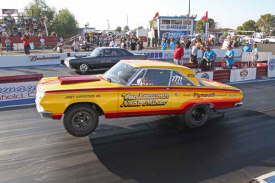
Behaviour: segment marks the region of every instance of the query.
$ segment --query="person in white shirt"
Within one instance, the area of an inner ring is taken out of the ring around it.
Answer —
[[[42,36],[40,39],[40,45],[43,50],[45,47],[45,40]]]

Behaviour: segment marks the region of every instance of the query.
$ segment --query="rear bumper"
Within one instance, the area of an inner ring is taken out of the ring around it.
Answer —
[[[234,106],[237,107],[241,107],[243,104],[242,100],[241,102],[236,102]]]
[[[57,120],[61,120],[63,115],[64,114],[55,114],[48,112],[39,112],[40,116],[43,118],[45,118]]]

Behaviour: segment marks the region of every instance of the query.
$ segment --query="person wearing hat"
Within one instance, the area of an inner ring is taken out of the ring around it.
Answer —
[[[201,67],[202,71],[209,70],[209,69],[212,70],[214,69],[214,63],[217,55],[216,54],[208,45],[207,47],[206,45],[205,50],[201,63]]]
[[[174,63],[177,64],[181,64],[180,62],[184,55],[184,50],[179,41],[176,42],[176,47],[174,51],[174,57],[173,55]]]
[[[231,45],[228,45],[226,53],[224,58],[225,58],[226,63],[226,67],[230,69],[232,69],[232,67],[234,63],[234,52]]]

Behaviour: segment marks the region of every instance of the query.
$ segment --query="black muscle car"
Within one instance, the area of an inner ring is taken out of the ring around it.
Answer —
[[[82,57],[69,57],[64,60],[64,64],[69,68],[73,69],[82,74],[84,74],[88,72],[89,71],[96,69],[108,69],[112,67],[114,65],[121,60],[128,59],[133,59],[131,60],[140,59],[146,59],[146,56],[141,54],[140,55],[136,54],[134,54],[125,49],[120,48],[104,47],[99,47],[92,51],[89,55]]]

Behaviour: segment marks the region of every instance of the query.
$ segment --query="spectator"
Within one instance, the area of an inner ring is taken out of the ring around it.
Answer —
[[[227,68],[232,69],[232,67],[234,63],[234,52],[231,45],[230,45],[226,48],[228,49],[225,55],[226,66]]]
[[[131,50],[136,50],[136,48],[137,44],[135,39],[132,39],[131,41],[130,48],[131,46]]]
[[[247,43],[243,48],[242,51],[245,52],[252,52],[252,50],[251,46]]]
[[[11,47],[12,49],[11,42],[11,41],[9,37],[7,37],[5,41],[6,50],[7,52],[12,50]]]
[[[182,58],[183,58],[184,54],[184,50],[179,41],[176,43],[176,47],[174,51],[174,57],[173,55],[174,63],[177,64],[182,64],[180,63]]]
[[[23,41],[24,49],[25,54],[28,55],[30,54],[30,39],[28,35],[26,34],[20,39]]]
[[[79,50],[79,42],[76,38],[73,42],[72,47],[74,52],[78,52]]]
[[[161,49],[164,50],[167,48],[167,43],[165,39],[162,39],[161,45]]]
[[[190,63],[194,63],[197,64],[198,63],[197,60],[198,51],[200,47],[200,44],[199,43],[195,43],[192,47],[191,52]]]
[[[138,48],[138,50],[142,50],[143,48],[143,41],[142,40],[138,40],[137,44]]]
[[[147,40],[147,48],[150,48],[151,40],[149,37]]]
[[[175,40],[171,40],[170,45],[170,49],[173,50],[175,49],[176,45],[174,41]]]
[[[214,63],[217,55],[216,54],[208,45],[205,49],[206,51],[204,53],[201,63],[201,68],[203,71],[207,70],[211,69],[209,70],[214,70]]]
[[[191,41],[188,37],[185,42],[185,48],[188,49],[189,49],[191,44]]]
[[[253,64],[255,65],[255,62],[259,60],[258,59],[259,55],[258,54],[259,50],[257,45],[256,42],[253,46],[253,51],[252,49],[253,57],[253,61],[254,63]]]
[[[42,36],[40,39],[40,43],[41,49],[44,49],[45,47],[45,40]]]

